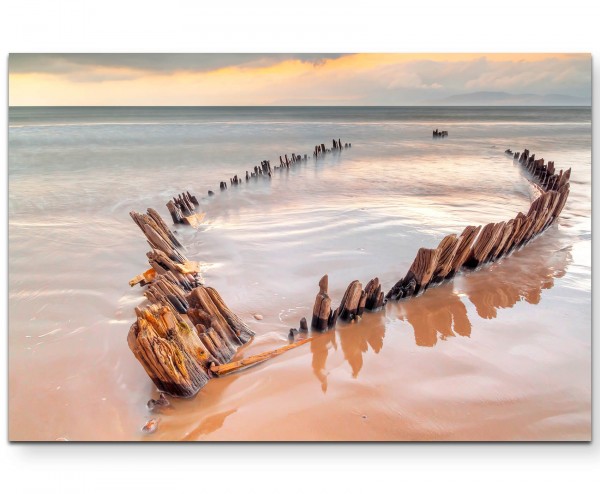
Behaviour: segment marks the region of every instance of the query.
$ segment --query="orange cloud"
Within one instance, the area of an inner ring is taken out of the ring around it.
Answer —
[[[95,64],[93,54],[88,64],[69,66],[69,70],[54,73],[34,70],[9,73],[9,102],[11,106],[26,105],[219,105],[335,104],[414,104],[429,99],[473,90],[484,91],[534,92],[542,94],[559,93],[587,96],[591,95],[591,71],[590,56],[586,54],[384,54],[351,54],[335,58],[325,58],[320,63],[293,57],[256,66],[241,64],[201,71],[183,67],[169,71],[146,68]]]

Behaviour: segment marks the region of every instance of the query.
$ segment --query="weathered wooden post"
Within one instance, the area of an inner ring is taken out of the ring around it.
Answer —
[[[326,273],[319,282],[319,293],[317,294],[313,310],[313,314],[312,318],[311,327],[316,330],[323,331],[327,329],[329,320],[331,313],[331,300],[327,292],[328,290],[328,276]]]
[[[340,306],[338,310],[340,318],[345,321],[349,321],[353,319],[357,316],[359,310],[359,306],[362,300],[362,308],[364,308],[364,304],[366,300],[364,290],[363,292],[361,283],[357,280],[355,280],[348,286],[340,304]]]

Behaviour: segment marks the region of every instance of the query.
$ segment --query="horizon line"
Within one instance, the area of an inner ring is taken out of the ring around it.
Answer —
[[[592,108],[592,103],[588,104],[574,104],[568,105],[552,104],[530,105],[524,104],[506,105],[498,104],[480,105],[458,104],[434,105],[419,104],[413,105],[8,105],[8,108],[488,108],[492,107],[503,108]]]

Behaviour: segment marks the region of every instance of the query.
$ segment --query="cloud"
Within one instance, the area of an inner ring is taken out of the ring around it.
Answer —
[[[532,91],[539,93],[558,92],[565,92],[574,96],[573,92],[581,93],[587,85],[587,93],[591,88],[591,73],[589,63],[584,60],[575,59],[567,62],[556,58],[549,58],[542,61],[525,63],[515,62],[505,62],[494,64],[489,64],[486,70],[465,82],[465,88],[471,90],[481,90],[492,91],[496,90],[525,92]]]
[[[316,66],[343,55],[337,54],[132,54],[10,54],[9,59],[9,74],[50,74],[65,75],[79,81],[85,80],[88,73],[90,80],[97,80],[93,73],[107,74],[103,80],[108,79],[108,74],[115,74],[118,81],[122,78],[118,75],[127,72],[132,77],[139,77],[152,73],[166,73],[187,72],[204,73],[228,67],[264,67],[288,60],[299,60]]]
[[[550,94],[544,95],[530,94],[519,94],[503,92],[476,92],[450,96],[445,98],[429,101],[428,103],[432,105],[459,106],[471,105],[478,106],[544,106],[548,105],[553,106],[589,106],[590,102],[589,98],[569,96],[561,94]]]
[[[591,100],[591,59],[589,55],[539,54],[294,54],[77,54],[55,55],[18,54],[9,56],[9,86],[10,104],[143,105],[273,105],[277,104],[336,105],[405,105],[424,104],[459,94],[496,91],[519,94],[528,93],[540,96],[558,94]]]

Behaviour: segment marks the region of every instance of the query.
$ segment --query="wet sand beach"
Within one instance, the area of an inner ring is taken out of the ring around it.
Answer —
[[[591,114],[589,109],[550,108],[172,109],[10,109],[9,136],[9,435],[11,440],[271,441],[490,440],[590,440],[591,434]],[[406,272],[419,247],[435,247],[444,236],[468,226],[504,220],[527,208],[535,192],[523,171],[503,154],[507,147],[520,151],[525,148],[565,169],[572,166],[571,195],[557,225],[508,258],[459,277],[412,300],[388,303],[383,311],[365,315],[359,323],[343,324],[302,347],[240,373],[211,380],[193,400],[171,399],[173,406],[156,415],[145,406],[158,392],[128,348],[126,338],[137,305],[143,302],[142,289],[128,287],[128,280],[146,269],[146,241],[127,213],[153,207],[171,224],[165,203],[183,189],[195,193],[206,216],[199,230],[173,225],[189,259],[200,260],[206,285],[215,287],[232,310],[256,332],[255,340],[239,352],[239,358],[287,344],[287,333],[304,315],[309,321],[320,276],[329,273],[329,294],[336,305],[349,282],[379,277],[386,292]],[[333,136],[352,143],[352,149],[318,162],[310,161],[267,181],[218,192],[219,181],[252,168],[265,158],[274,163],[283,152],[309,153],[316,142],[329,142]],[[147,435],[140,428],[152,416],[160,419],[157,432]],[[449,130],[448,139],[431,140],[432,128]]]

